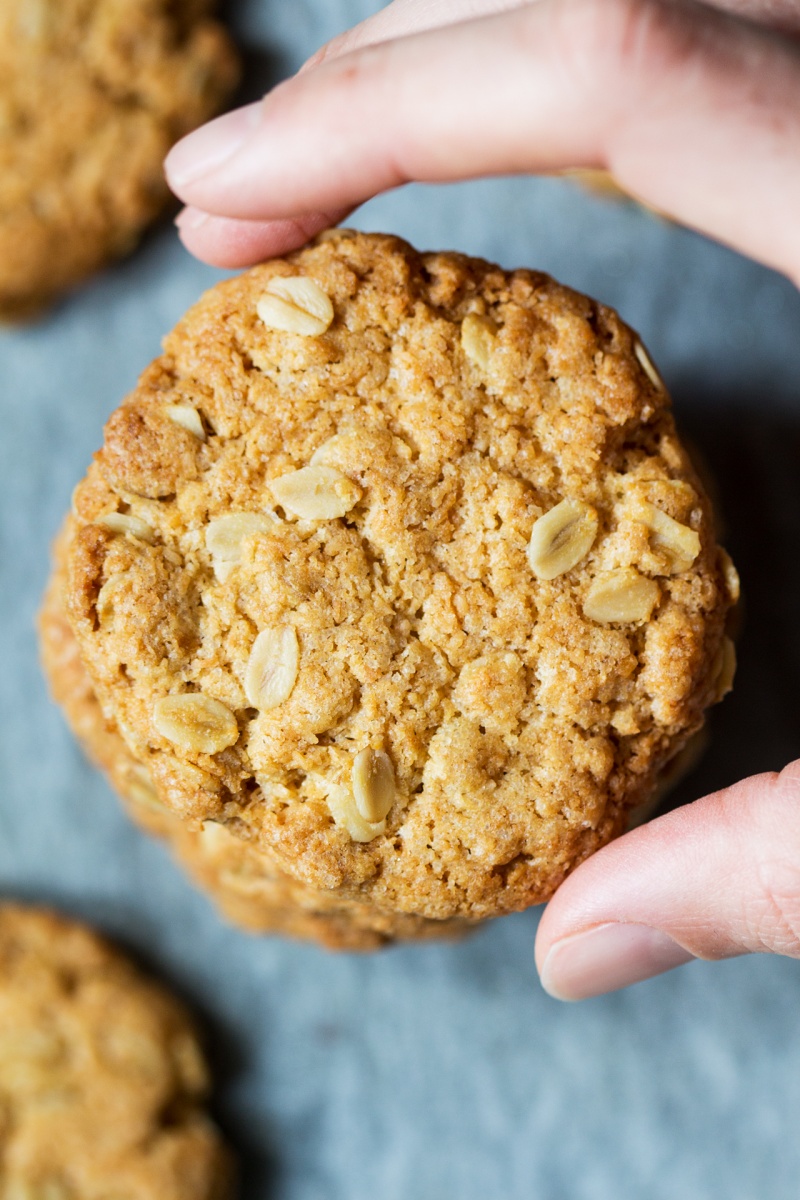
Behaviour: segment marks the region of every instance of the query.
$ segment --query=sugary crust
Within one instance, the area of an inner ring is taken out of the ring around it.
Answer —
[[[165,340],[165,349],[106,427],[106,442],[76,495],[66,608],[94,687],[137,761],[146,762],[164,802],[187,822],[220,821],[301,881],[387,910],[437,918],[490,916],[545,900],[571,868],[623,828],[627,810],[643,801],[664,765],[702,723],[703,709],[714,700],[728,596],[707,497],[676,434],[667,396],[634,335],[613,312],[531,271],[510,272],[453,254],[419,255],[403,242],[376,235],[345,235],[259,267],[208,292]],[[276,504],[269,482],[302,467],[336,434],[324,457],[362,497],[342,518],[301,520]],[[154,725],[154,706],[166,696],[199,692],[227,706],[239,722],[239,740],[214,754],[177,746]],[[591,514],[598,533],[581,561],[553,579],[536,578],[526,552],[535,520],[566,498]],[[341,820],[356,754],[371,746],[390,755],[398,791],[383,834],[355,842]],[[256,309],[275,276],[311,277],[331,297],[336,317],[326,333],[306,337],[265,326]],[[255,635],[267,628],[295,630],[299,647],[298,676],[287,700],[267,712],[252,707],[244,688]],[[658,597],[649,620],[603,623],[583,613],[592,586],[609,571],[637,568]],[[242,541],[240,561],[220,578],[206,539],[209,522],[225,514],[268,511],[278,519]],[[656,509],[700,546],[680,565],[648,521]],[[465,316],[490,329],[491,349],[483,364],[465,349]],[[112,532],[97,522],[116,511],[147,523],[149,539]],[[175,404],[196,408],[205,426],[202,439],[170,418]]]
[[[254,933],[277,934],[316,942],[330,950],[361,952],[374,950],[396,941],[456,937],[470,928],[465,921],[430,921],[409,915],[384,913],[363,904],[314,889],[293,879],[248,843],[237,838],[218,823],[207,822],[199,829],[192,829],[160,802],[147,769],[134,759],[111,721],[105,719],[79,655],[77,643],[62,610],[63,553],[67,540],[66,528],[55,545],[55,567],[39,617],[40,644],[43,667],[52,693],[88,757],[105,772],[133,820],[148,832],[165,839],[180,862],[232,922]]]
[[[238,78],[237,58],[226,32],[207,15],[212,4],[190,0],[3,0],[0,4],[0,319],[25,318],[110,259],[130,251],[144,227],[163,209],[169,198],[161,166],[165,153],[178,138],[215,113],[232,91]]]
[[[198,833],[182,825],[173,842],[174,852],[197,883],[210,893],[228,919],[253,933],[276,933],[298,939],[315,941],[328,950],[354,952],[374,951],[394,943],[458,938],[469,932],[471,924],[463,919],[431,920],[408,914],[386,913],[365,904],[315,889],[288,876],[267,855],[258,852],[219,824],[208,821]]]
[[[50,1200],[97,1200],[113,1194],[156,1200],[221,1200],[233,1194],[232,1160],[203,1109],[208,1090],[207,1070],[191,1020],[181,1004],[140,972],[116,950],[80,924],[47,911],[5,904],[0,905],[0,1192],[4,1196],[46,1197]]]

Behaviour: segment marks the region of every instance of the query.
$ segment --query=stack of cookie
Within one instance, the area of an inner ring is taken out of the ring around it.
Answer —
[[[250,928],[285,932],[351,950],[446,933],[545,900],[573,866],[620,831],[732,681],[734,657],[724,626],[739,589],[734,568],[715,540],[709,502],[674,429],[667,392],[638,339],[613,312],[531,271],[510,272],[453,254],[419,254],[396,238],[341,232],[212,288],[165,339],[164,350],[106,425],[104,445],[73,497],[42,619],[44,661],[56,696],[89,754],[104,768],[137,822],[168,839],[187,868],[233,919]]]

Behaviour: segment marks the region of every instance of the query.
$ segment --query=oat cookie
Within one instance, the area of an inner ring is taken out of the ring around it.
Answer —
[[[133,758],[113,723],[105,719],[79,655],[74,635],[63,613],[62,594],[64,582],[62,552],[69,536],[66,529],[56,544],[56,565],[39,618],[42,663],[55,700],[60,704],[71,727],[90,759],[104,771],[134,821],[142,828],[166,840],[177,859],[231,921],[249,931],[315,941],[330,950],[367,952],[397,941],[452,937],[467,931],[468,924],[456,920],[435,921],[404,914],[390,914],[299,882],[281,870],[269,857],[232,834],[221,824],[207,821],[200,829],[192,829],[160,802],[147,769]]]
[[[396,238],[345,233],[223,283],[206,294],[165,340],[164,351],[106,425],[104,445],[75,495],[66,608],[98,700],[170,809],[191,826],[217,821],[303,883],[391,912],[478,919],[546,900],[571,867],[616,834],[730,683],[733,660],[723,627],[735,590],[702,487],[678,439],[663,383],[638,339],[613,312],[533,271],[508,271],[454,254],[418,254]]]
[[[384,912],[374,906],[311,887],[282,871],[267,854],[261,853],[216,822],[205,822],[197,833],[182,824],[173,836],[172,849],[193,879],[211,895],[227,918],[252,933],[277,934],[318,943],[329,951],[370,952],[397,943],[460,938],[469,932],[473,925],[464,919],[434,920],[410,914]]]
[[[239,71],[232,45],[220,26],[209,18],[210,2],[195,0],[0,0],[0,318],[19,319],[32,313],[108,261],[131,250],[144,227],[163,209],[169,198],[161,167],[165,153],[177,139],[217,111],[234,88]]]
[[[140,1200],[222,1200],[233,1195],[233,1171],[229,1154],[204,1110],[208,1089],[207,1068],[190,1018],[182,1005],[84,926],[50,912],[7,903],[0,905],[0,1197],[57,1200],[103,1200],[111,1196],[135,1196]]]

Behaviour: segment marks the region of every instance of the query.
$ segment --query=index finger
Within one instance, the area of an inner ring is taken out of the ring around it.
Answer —
[[[263,103],[224,117],[180,143],[167,160],[169,181],[184,201],[204,211],[257,222],[350,208],[373,195],[411,180],[440,182],[491,174],[554,171],[576,166],[605,167],[630,191],[651,205],[797,278],[800,272],[800,44],[701,6],[646,0],[543,0],[516,10],[366,48],[327,63],[276,88]]]

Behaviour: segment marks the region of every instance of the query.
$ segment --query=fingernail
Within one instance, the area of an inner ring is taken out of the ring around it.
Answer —
[[[662,931],[638,924],[608,923],[557,942],[549,950],[540,973],[542,987],[556,999],[571,1001],[589,998],[629,986],[691,961],[695,957]]]
[[[198,228],[206,223],[209,219],[209,214],[199,209],[190,207],[186,207],[177,215],[174,222],[179,230],[189,230]]]
[[[257,127],[261,116],[261,101],[224,115],[206,124],[184,138],[171,149],[165,161],[165,172],[172,187],[176,190],[216,170],[238,151]]]

